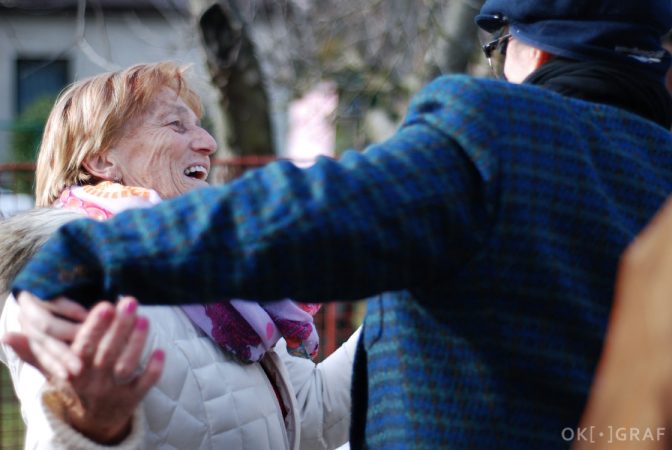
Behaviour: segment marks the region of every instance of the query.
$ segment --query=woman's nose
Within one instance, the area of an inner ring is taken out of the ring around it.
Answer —
[[[217,144],[215,140],[212,135],[204,129],[199,126],[196,131],[196,135],[192,144],[192,149],[197,152],[206,154],[208,156],[214,153],[217,149]]]

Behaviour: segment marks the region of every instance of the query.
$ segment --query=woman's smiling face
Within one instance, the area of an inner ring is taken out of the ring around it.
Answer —
[[[206,180],[210,167],[210,155],[216,151],[216,143],[213,137],[200,126],[200,121],[193,111],[187,105],[172,89],[164,88],[150,105],[146,112],[140,116],[135,124],[129,124],[122,131],[123,135],[107,153],[106,158],[114,164],[123,184],[154,189],[163,199],[174,197],[196,188],[208,185]]]

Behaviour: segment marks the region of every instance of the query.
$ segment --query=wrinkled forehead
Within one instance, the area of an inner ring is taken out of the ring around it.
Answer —
[[[172,114],[177,114],[181,116],[195,115],[194,111],[186,103],[173,89],[166,87],[158,92],[153,100],[148,105],[145,111],[144,115],[157,117]]]

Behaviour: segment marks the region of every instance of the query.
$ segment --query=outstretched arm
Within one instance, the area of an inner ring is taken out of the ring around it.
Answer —
[[[114,298],[118,295],[135,295],[144,304],[201,303],[226,298],[252,298],[263,301],[291,298],[300,301],[357,300],[378,292],[408,288],[448,277],[478,251],[490,225],[486,173],[455,137],[449,134],[450,111],[465,93],[456,91],[454,98],[438,101],[441,85],[416,102],[403,126],[393,138],[364,152],[348,152],[338,161],[322,158],[312,167],[304,170],[280,160],[225,186],[197,190],[149,209],[127,211],[106,222],[80,221],[64,226],[17,278],[13,291],[27,290],[46,300],[63,295],[87,304],[98,298]],[[452,127],[466,139],[487,139],[482,130],[469,130],[470,121]]]

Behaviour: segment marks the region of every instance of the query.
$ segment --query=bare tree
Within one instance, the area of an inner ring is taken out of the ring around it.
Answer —
[[[243,19],[237,7],[233,2],[219,1],[204,5],[198,20],[207,56],[207,60],[213,84],[219,89],[221,106],[228,121],[228,147],[240,155],[256,155],[273,154],[273,140],[271,131],[270,104],[264,76],[261,67],[261,60],[258,56],[255,45],[251,38],[249,26]]]
[[[468,72],[473,65],[474,55],[474,46],[477,41],[477,29],[473,20],[483,4],[485,0],[454,0],[448,3],[441,16],[435,16],[440,23],[438,27],[441,33],[435,43],[434,47],[430,49],[433,60],[433,74]]]
[[[340,100],[336,123],[342,138],[340,146],[360,147],[378,138],[375,131],[365,131],[368,114],[376,113],[390,124],[396,123],[404,112],[409,98],[429,79],[439,74],[468,71],[472,61],[477,40],[473,19],[483,0],[259,0],[191,0],[192,10],[198,21],[214,83],[222,91],[223,103],[230,125],[230,147],[239,154],[262,154],[277,153],[286,129],[283,120],[288,101],[304,93],[323,80],[336,81]]]

